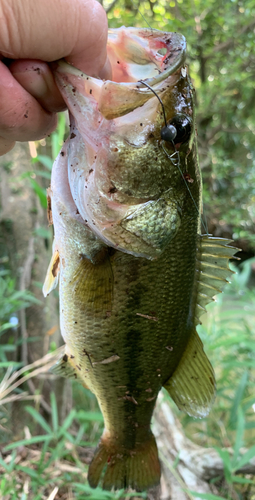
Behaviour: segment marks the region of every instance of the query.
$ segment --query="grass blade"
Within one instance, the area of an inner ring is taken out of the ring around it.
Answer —
[[[52,424],[54,433],[57,434],[59,426],[58,423],[58,413],[57,404],[55,396],[56,395],[52,392],[51,391],[50,397],[51,401],[52,413]]]
[[[16,448],[22,446],[29,446],[29,445],[50,440],[48,436],[44,436],[40,435],[38,436],[34,436],[29,439],[24,439],[10,444],[4,447],[4,451],[8,451]]]
[[[248,463],[255,455],[255,445],[248,450],[248,451],[242,455],[235,467],[234,471],[236,471]]]
[[[28,406],[25,409],[44,430],[49,434],[53,433],[52,432],[51,428],[49,425],[40,413],[35,410],[35,408]]]
[[[232,464],[232,468],[234,469],[237,462],[241,447],[243,443],[243,438],[245,426],[245,421],[243,412],[241,408],[238,408],[237,420],[237,424],[236,437],[234,447],[234,454],[232,460],[231,459]]]
[[[238,408],[243,397],[245,389],[247,385],[248,379],[248,373],[246,370],[243,374],[239,384],[237,388],[235,396],[232,407],[230,411],[229,427],[230,426],[232,430],[235,426],[236,421]]]
[[[192,495],[194,495],[196,497],[201,498],[205,500],[226,500],[226,498],[212,494],[208,493],[199,493],[192,491],[191,490]]]

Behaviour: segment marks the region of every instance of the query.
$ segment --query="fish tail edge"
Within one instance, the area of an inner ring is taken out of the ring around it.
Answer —
[[[96,450],[88,471],[88,479],[89,485],[93,488],[97,487],[104,469],[106,467],[102,482],[102,488],[106,490],[131,488],[137,491],[142,491],[158,485],[160,481],[161,471],[156,441],[151,431],[148,438],[145,442],[137,444],[134,449],[128,450],[106,438],[103,435]]]

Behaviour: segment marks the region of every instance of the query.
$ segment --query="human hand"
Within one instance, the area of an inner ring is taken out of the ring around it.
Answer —
[[[41,139],[53,131],[57,122],[56,113],[66,107],[54,81],[49,63],[64,57],[69,62],[91,76],[99,76],[106,79],[110,72],[106,56],[107,24],[106,14],[100,4],[95,0],[0,0],[0,60],[0,120],[0,156],[13,148],[15,141],[31,141]]]

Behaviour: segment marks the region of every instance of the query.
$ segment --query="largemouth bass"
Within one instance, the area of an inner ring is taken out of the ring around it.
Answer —
[[[102,475],[102,485],[105,489],[130,487],[141,491],[159,483],[160,467],[155,439],[149,427],[158,393],[163,385],[180,409],[195,417],[204,417],[209,412],[215,396],[215,380],[213,370],[196,331],[199,318],[214,295],[221,291],[229,273],[228,260],[237,250],[228,246],[229,241],[201,234],[201,178],[198,164],[193,105],[193,89],[184,63],[186,44],[183,35],[147,29],[121,28],[109,31],[108,54],[112,69],[112,80],[106,81],[88,76],[63,61],[59,62],[55,72],[56,81],[72,116],[70,135],[54,164],[49,196],[55,235],[53,254],[44,285],[44,295],[48,294],[59,282],[61,331],[65,342],[64,351],[55,368],[56,372],[79,381],[96,395],[104,417],[105,428],[88,472],[89,485],[96,488]]]

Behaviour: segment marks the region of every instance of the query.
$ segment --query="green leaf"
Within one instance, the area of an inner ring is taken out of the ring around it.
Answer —
[[[17,470],[19,470],[25,473],[32,478],[39,480],[37,479],[39,479],[37,471],[31,468],[25,466],[19,465],[17,465]]]
[[[1,333],[11,328],[13,328],[13,324],[11,323],[4,323],[4,324],[0,326],[0,333]]]
[[[238,411],[238,415],[237,426],[235,443],[234,448],[234,453],[233,457],[231,461],[232,465],[233,470],[234,469],[243,443],[243,438],[245,426],[245,421],[243,412],[241,408],[239,406]]]
[[[189,492],[196,497],[201,498],[205,500],[226,500],[226,498],[212,494],[208,493],[199,493],[192,491]]]
[[[216,450],[220,456],[223,462],[225,475],[227,482],[231,482],[231,476],[232,470],[231,459],[230,455],[228,451],[217,447],[215,447]]]
[[[21,362],[7,361],[3,361],[5,362],[0,362],[0,368],[9,368],[7,367],[19,368],[23,366],[23,363]]]
[[[81,421],[94,421],[103,422],[104,420],[102,414],[99,412],[86,412],[82,410],[79,410],[77,414],[77,418]]]
[[[84,492],[88,494],[88,499],[91,500],[110,500],[115,498],[114,493],[107,492],[102,490],[101,488],[96,488],[94,491],[88,484],[74,483],[73,486],[77,488],[76,489]]]
[[[48,179],[49,181],[51,178],[51,173],[47,171],[45,171],[35,170],[34,173],[37,176]]]
[[[61,426],[61,432],[64,431],[66,431],[71,425],[73,421],[76,416],[76,410],[74,409],[72,409],[68,416],[65,419],[62,425]]]
[[[39,227],[34,230],[34,234],[45,239],[51,239],[52,234],[51,230],[47,229],[43,227]]]
[[[47,441],[49,441],[50,440],[48,436],[44,436],[40,435],[39,436],[35,436],[30,438],[31,439],[24,439],[10,444],[4,447],[4,451],[9,451],[9,450],[17,448],[17,447],[30,445],[36,443]]]
[[[241,477],[234,475],[231,478],[233,483],[246,484],[255,484],[255,481],[253,480],[248,479],[244,477]]]
[[[236,421],[238,408],[242,399],[247,385],[248,379],[248,373],[249,372],[245,371],[242,376],[239,384],[237,388],[235,396],[233,402],[232,407],[230,411],[230,415],[229,424],[231,428],[234,428]]]
[[[54,393],[52,391],[50,395],[50,396],[52,412],[52,424],[54,433],[57,434],[59,428],[58,421],[58,412],[56,398]]]
[[[35,180],[30,178],[31,179],[29,179],[32,186],[40,201],[42,208],[47,208],[47,201],[46,190],[39,185]]]
[[[3,460],[1,456],[0,457],[0,464],[6,471],[6,472],[10,473],[12,470],[12,464],[9,464],[8,462],[8,464]]]
[[[255,445],[254,445],[245,453],[244,453],[236,464],[234,469],[233,470],[233,471],[237,471],[238,470],[245,465],[254,457],[255,457]]]
[[[39,155],[35,158],[50,171],[52,170],[53,161],[51,157],[46,155]]]
[[[58,125],[56,130],[51,136],[52,156],[55,160],[63,144],[64,140],[65,131],[66,125],[65,114],[61,112],[58,116]]]
[[[30,406],[26,406],[25,408],[26,410],[34,419],[47,433],[51,435],[52,433],[51,427],[49,425],[40,413],[34,408]]]

